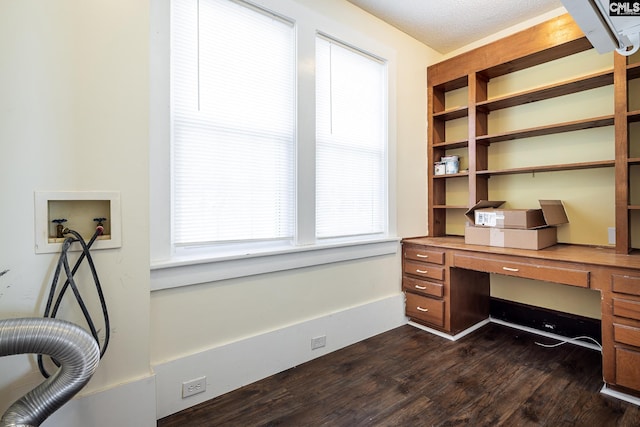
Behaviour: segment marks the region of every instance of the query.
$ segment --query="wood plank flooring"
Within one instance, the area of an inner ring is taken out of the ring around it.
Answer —
[[[602,386],[601,355],[596,351],[568,344],[554,348],[540,347],[536,342],[554,343],[548,339],[496,324],[490,324],[456,342],[452,342],[407,325],[379,335],[157,421],[158,427],[189,426],[587,426],[640,426],[640,408],[598,393]]]

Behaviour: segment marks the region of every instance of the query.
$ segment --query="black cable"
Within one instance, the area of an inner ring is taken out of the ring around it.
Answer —
[[[49,295],[45,309],[44,317],[55,318],[57,314],[64,296],[70,285],[84,316],[92,335],[98,344],[100,351],[100,359],[105,354],[110,338],[110,324],[107,306],[99,279],[90,252],[90,248],[97,238],[103,232],[103,228],[100,224],[87,244],[80,234],[73,230],[65,229],[63,234],[70,234],[74,236],[65,239],[62,245],[62,250],[56,268],[50,289]],[[74,276],[85,257],[89,266],[94,282],[101,306],[105,329],[105,337],[102,347],[92,318],[80,293],[75,283]],[[72,270],[68,262],[68,252],[73,242],[79,242],[82,248],[82,251]],[[67,278],[61,289],[54,304],[54,299],[61,269],[64,269]],[[42,359],[42,355],[38,355],[37,359],[39,370],[44,377],[48,378],[50,375],[45,368]],[[60,366],[56,360],[51,359],[56,366]]]
[[[73,230],[68,231],[75,236],[83,248],[83,251],[86,255],[87,262],[90,268],[94,281],[94,282],[101,306],[105,327],[105,341],[101,350],[101,356],[103,356],[107,348],[110,335],[110,325],[108,313],[104,296],[94,263],[87,244],[79,233]],[[102,234],[102,227],[98,227],[95,234],[96,238],[98,234]]]
[[[87,251],[83,245],[83,250],[75,265],[71,272],[72,277],[73,276],[88,253],[88,251],[99,235],[101,235],[103,228],[99,226],[94,234],[86,246]],[[59,269],[63,262],[62,253],[58,263],[58,270],[57,270],[53,280],[50,295],[50,300],[53,297],[55,289],[55,285],[58,279]],[[76,240],[72,238],[66,238],[65,242],[70,241],[65,245],[63,242],[62,251],[66,258],[66,253],[69,249],[70,245]],[[60,292],[61,294],[65,293],[69,285],[69,279],[67,278]],[[49,303],[45,311],[45,317],[49,316],[50,305]],[[54,308],[56,313],[61,300],[59,297]],[[66,231],[72,231],[67,229]]]
[[[76,285],[71,269],[68,263],[67,252],[63,252],[62,256],[63,260],[63,265],[66,274],[68,278],[69,284],[75,296],[81,310],[89,327],[91,333],[95,340],[98,341],[98,334],[93,321]],[[58,314],[56,309],[52,314],[53,317]]]
[[[67,251],[72,242],[72,239],[64,239],[62,246],[62,251],[61,255],[58,260],[52,283],[50,287],[49,295],[45,309],[44,316],[45,318],[49,317],[51,306],[57,285],[60,272],[63,262],[63,254],[66,254]],[[37,354],[37,361],[38,367],[42,375],[47,379],[50,375],[46,370],[44,366],[41,354]],[[56,366],[60,366],[55,359],[52,359]]]

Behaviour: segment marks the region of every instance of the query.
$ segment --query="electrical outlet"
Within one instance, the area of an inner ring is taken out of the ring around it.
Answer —
[[[200,393],[204,392],[206,389],[206,376],[197,378],[182,383],[182,398],[184,398]]]
[[[327,346],[326,345],[326,335],[322,335],[322,336],[315,337],[311,339],[311,349],[313,350]]]
[[[616,228],[614,227],[609,227],[608,230],[608,244],[613,245],[617,244],[616,243]]]

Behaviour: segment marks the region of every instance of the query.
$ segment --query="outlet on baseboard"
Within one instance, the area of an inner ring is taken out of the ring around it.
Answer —
[[[197,378],[182,383],[182,398],[184,398],[206,391],[206,376]]]
[[[613,245],[617,244],[616,243],[616,228],[614,227],[609,227],[608,230],[608,244]]]
[[[315,337],[311,339],[311,349],[313,350],[327,346],[326,345],[326,335],[322,335],[322,336]]]

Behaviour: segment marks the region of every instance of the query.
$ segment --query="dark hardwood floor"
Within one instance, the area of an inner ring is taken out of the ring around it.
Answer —
[[[183,426],[497,426],[640,426],[640,408],[598,393],[602,387],[601,354],[596,351],[568,344],[554,348],[541,347],[534,342],[553,343],[550,340],[496,324],[490,324],[456,342],[451,342],[408,325],[392,330],[229,393],[158,421],[158,427]]]

